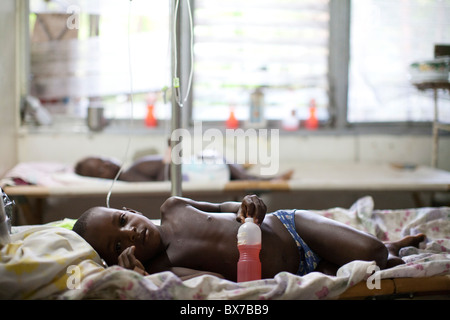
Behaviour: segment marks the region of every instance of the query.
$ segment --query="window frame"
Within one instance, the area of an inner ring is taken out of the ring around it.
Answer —
[[[347,121],[350,56],[351,10],[351,0],[330,0],[329,50],[328,67],[330,121],[315,131],[300,130],[293,132],[283,132],[283,134],[315,134],[320,135],[340,133],[361,133],[406,134],[431,134],[432,121],[416,122],[405,121],[391,122],[351,122]],[[186,87],[190,66],[189,32],[178,33],[179,57],[182,87]],[[192,111],[193,105],[192,96],[193,87],[182,111],[182,126],[189,129],[193,126]],[[189,30],[189,22],[187,14],[186,5],[183,5],[184,1],[180,1],[180,7],[181,13],[178,31],[183,30]],[[211,127],[220,128],[224,127],[224,123],[220,121],[206,121],[202,124],[207,128]],[[267,122],[269,128],[282,128],[279,120],[271,120]],[[195,10],[195,0],[190,0],[192,10]],[[429,108],[433,107],[431,98]]]

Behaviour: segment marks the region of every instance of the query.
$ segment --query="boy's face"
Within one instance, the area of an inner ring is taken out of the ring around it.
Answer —
[[[135,246],[134,256],[143,263],[154,257],[158,250],[161,243],[159,229],[147,218],[140,213],[129,209],[125,210],[121,210],[103,207],[97,207],[88,220],[88,226],[86,231],[85,238],[106,262],[110,265],[117,264],[120,253],[127,248],[131,246]]]

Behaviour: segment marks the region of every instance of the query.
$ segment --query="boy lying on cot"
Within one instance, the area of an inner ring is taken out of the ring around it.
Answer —
[[[148,181],[164,181],[170,179],[170,172],[168,168],[170,161],[166,161],[162,156],[156,155],[142,157],[138,159],[119,175],[118,180],[131,182]],[[115,160],[102,157],[87,157],[77,162],[74,169],[75,173],[83,176],[110,179],[114,179],[120,169],[120,163]],[[249,174],[244,167],[238,164],[223,164],[228,167],[229,173],[229,180],[290,180],[295,171],[291,170],[277,176],[271,177],[266,177]]]
[[[169,197],[161,207],[161,225],[157,226],[139,212],[126,208],[120,210],[102,207],[95,207],[88,210],[78,219],[73,229],[87,241],[109,265],[117,264],[145,275],[165,271],[171,271],[181,278],[185,279],[203,274],[212,274],[236,282],[239,253],[237,247],[237,230],[246,217],[253,217],[255,222],[260,225],[262,232],[262,246],[260,257],[262,268],[262,278],[272,278],[282,270],[301,276],[313,271],[334,275],[339,267],[354,260],[374,261],[382,270],[405,262],[398,257],[399,249],[406,246],[416,246],[425,239],[425,235],[409,236],[395,242],[383,243],[373,236],[322,216],[303,210],[280,210],[266,215],[266,206],[260,198],[254,195],[248,195],[240,202],[209,203],[178,197]]]

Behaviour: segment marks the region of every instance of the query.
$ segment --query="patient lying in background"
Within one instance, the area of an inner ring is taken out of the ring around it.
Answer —
[[[164,181],[170,179],[169,162],[163,156],[157,155],[153,155],[143,157],[137,160],[128,167],[123,170],[117,180],[133,182],[156,181]],[[114,179],[121,167],[120,163],[112,159],[100,157],[86,157],[75,164],[75,173],[83,176],[110,179]],[[293,169],[287,172],[278,176],[270,177],[266,177],[249,174],[243,166],[236,164],[227,164],[229,171],[229,180],[290,180],[293,174]]]

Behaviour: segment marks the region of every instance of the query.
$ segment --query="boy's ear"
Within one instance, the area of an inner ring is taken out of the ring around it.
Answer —
[[[142,213],[136,210],[126,207],[122,207],[122,211],[123,210],[133,213],[140,215],[144,215]]]

